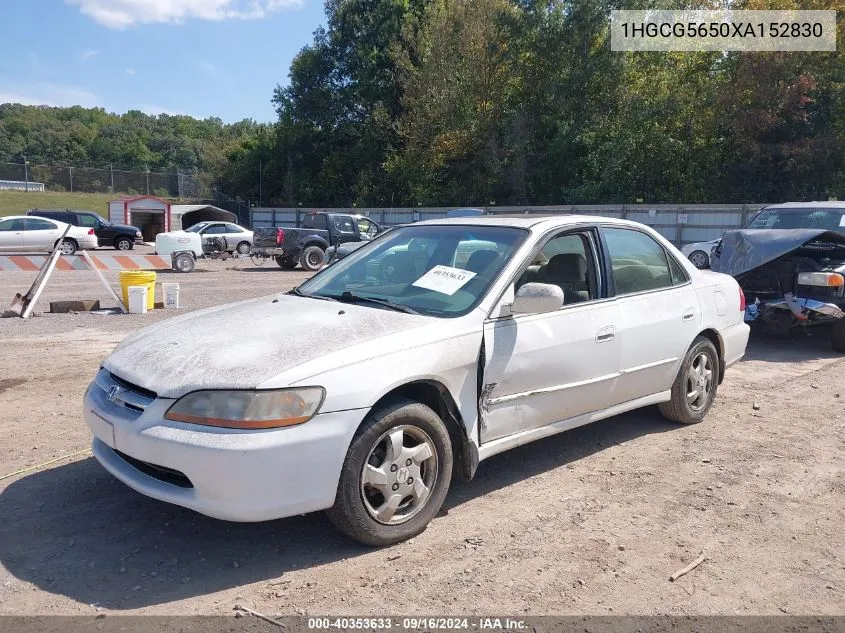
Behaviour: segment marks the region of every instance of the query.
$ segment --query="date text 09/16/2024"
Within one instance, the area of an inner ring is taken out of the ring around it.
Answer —
[[[512,618],[486,617],[406,617],[402,618],[382,617],[359,618],[353,617],[317,617],[307,619],[307,629],[316,630],[388,630],[392,629],[410,631],[456,630],[515,631],[527,629],[528,625],[524,620]]]

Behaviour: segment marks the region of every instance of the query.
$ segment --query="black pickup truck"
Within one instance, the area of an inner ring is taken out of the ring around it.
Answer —
[[[291,270],[299,264],[304,270],[317,271],[324,265],[326,248],[344,243],[366,241],[371,239],[381,231],[381,227],[368,217],[350,214],[321,212],[307,214],[298,227],[275,227],[254,229],[254,237],[251,252],[273,257],[282,269]]]

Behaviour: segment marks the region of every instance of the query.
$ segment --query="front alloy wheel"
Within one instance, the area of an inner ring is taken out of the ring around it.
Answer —
[[[706,252],[700,250],[696,250],[690,254],[688,258],[694,266],[699,269],[706,269],[709,265],[709,257]]]
[[[361,492],[365,507],[372,518],[385,525],[397,525],[408,521],[424,507],[430,495],[431,488],[437,477],[437,454],[431,439],[420,427],[403,425],[385,432],[376,442],[361,473]]]
[[[430,408],[418,402],[401,399],[372,411],[353,439],[341,471],[335,503],[327,512],[329,519],[345,534],[367,545],[380,546],[395,544],[421,533],[438,512],[447,494],[452,473],[453,457],[449,432],[440,417]]]

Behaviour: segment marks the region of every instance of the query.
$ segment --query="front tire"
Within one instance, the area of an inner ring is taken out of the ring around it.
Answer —
[[[699,336],[695,340],[685,356],[671,391],[671,401],[658,405],[662,415],[670,420],[684,424],[694,424],[702,421],[714,402],[719,382],[719,358],[715,347],[711,340],[703,336]]]
[[[448,491],[453,469],[453,457],[450,436],[442,420],[432,409],[420,403],[408,400],[399,400],[370,413],[351,443],[342,470],[334,506],[325,512],[338,529],[352,538],[370,546],[384,546],[401,542],[422,532],[440,509]]]
[[[115,241],[114,245],[117,250],[124,251],[128,251],[134,249],[134,241],[126,237],[121,237]]]
[[[307,246],[302,252],[300,258],[300,266],[305,270],[313,272],[319,270],[323,265],[325,258],[325,252],[318,246],[313,245],[311,246]]]
[[[831,331],[831,344],[834,351],[842,353],[845,353],[845,318],[841,318],[834,322]]]
[[[694,266],[699,269],[704,269],[708,268],[710,264],[710,260],[709,255],[705,252],[701,250],[696,250],[691,253],[688,258]]]

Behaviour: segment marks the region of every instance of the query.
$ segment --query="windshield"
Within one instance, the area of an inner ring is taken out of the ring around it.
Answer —
[[[751,229],[818,229],[838,231],[842,232],[845,228],[845,216],[843,210],[830,208],[822,209],[772,209],[764,210],[754,217],[746,228]]]
[[[203,222],[193,225],[187,229],[184,229],[188,232],[198,232],[208,225],[208,222]]]
[[[376,305],[365,299],[376,299],[410,311],[438,317],[455,317],[469,312],[481,299],[528,234],[525,230],[507,227],[440,225],[414,225],[394,229],[327,268],[297,289],[301,295],[359,302],[363,305]]]

